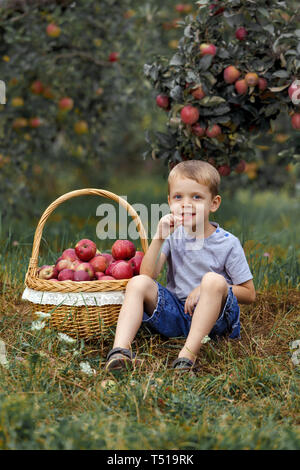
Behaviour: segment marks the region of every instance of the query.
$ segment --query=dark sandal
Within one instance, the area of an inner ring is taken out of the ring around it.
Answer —
[[[188,359],[183,357],[181,357],[174,360],[171,367],[177,371],[191,371],[191,370],[195,371],[197,370],[197,366],[196,368],[195,363]]]
[[[133,364],[133,360],[136,356],[131,350],[117,347],[109,351],[106,362],[105,369],[108,371],[131,369]]]

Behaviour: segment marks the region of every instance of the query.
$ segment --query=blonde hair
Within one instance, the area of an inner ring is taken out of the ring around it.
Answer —
[[[168,178],[168,194],[170,194],[170,185],[174,179],[179,177],[183,177],[191,179],[201,184],[206,185],[209,189],[213,199],[219,192],[219,188],[221,179],[219,173],[216,168],[207,162],[200,160],[188,160],[178,163],[170,172]]]

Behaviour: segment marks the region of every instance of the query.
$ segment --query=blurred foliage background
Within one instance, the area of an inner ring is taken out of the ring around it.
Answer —
[[[0,105],[0,190],[2,231],[12,223],[15,231],[34,227],[44,208],[62,194],[71,190],[86,187],[98,187],[119,193],[120,183],[128,182],[126,194],[132,193],[129,203],[142,202],[133,187],[140,185],[149,187],[149,202],[165,201],[168,160],[152,158],[146,138],[146,131],[163,132],[166,124],[166,113],[155,104],[157,92],[144,74],[144,65],[157,60],[169,60],[176,52],[186,24],[197,16],[198,6],[194,1],[182,4],[167,0],[162,3],[158,0],[80,0],[72,1],[64,0],[24,1],[11,0],[0,2],[0,79],[6,83],[6,104]],[[243,174],[232,173],[222,180],[222,190],[232,198],[239,187],[249,187],[252,192],[265,189],[286,190],[293,197],[299,194],[299,165],[290,156],[290,147],[299,148],[299,132],[292,130],[290,116],[281,114],[270,132],[256,135],[256,153],[242,155],[247,163]],[[289,2],[289,7],[296,10],[297,2]],[[84,216],[87,205],[81,207]],[[153,178],[153,184],[144,184]]]

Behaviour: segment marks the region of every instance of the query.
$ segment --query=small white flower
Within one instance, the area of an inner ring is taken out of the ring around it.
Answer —
[[[10,367],[9,366],[9,363],[7,358],[6,355],[6,346],[4,342],[5,341],[0,340],[0,365],[1,365],[6,368]]]
[[[65,342],[69,344],[72,344],[76,342],[76,339],[72,338],[66,334],[64,333],[60,333],[59,331],[58,336],[60,340]]]
[[[210,337],[206,335],[205,337],[204,335],[204,337],[201,341],[202,344],[205,344],[211,340],[211,338]]]
[[[44,328],[46,324],[44,321],[38,320],[36,320],[32,322],[31,329],[32,331],[36,330],[40,330]]]
[[[95,370],[91,368],[90,364],[87,362],[80,362],[80,368],[82,372],[88,375],[95,375],[96,373],[96,371]]]
[[[300,356],[297,351],[295,352],[294,352],[291,358],[293,365],[295,366],[300,364]]]
[[[294,341],[290,344],[290,348],[293,350],[296,349],[300,349],[300,340],[296,340]]]
[[[35,313],[35,315],[42,319],[44,318],[44,319],[52,317],[51,316],[51,314],[40,311],[39,311]]]

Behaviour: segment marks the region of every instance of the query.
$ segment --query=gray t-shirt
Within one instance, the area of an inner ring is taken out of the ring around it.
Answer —
[[[197,239],[186,232],[182,224],[170,235],[165,240],[162,246],[161,250],[167,257],[167,283],[166,287],[172,292],[181,300],[185,300],[191,291],[200,284],[204,274],[208,272],[215,272],[223,276],[229,284],[240,284],[253,278],[242,246],[238,238],[229,232],[220,227],[217,222],[209,222],[217,228],[210,236],[201,240]]]

